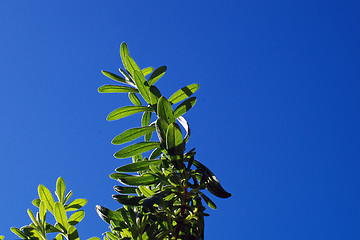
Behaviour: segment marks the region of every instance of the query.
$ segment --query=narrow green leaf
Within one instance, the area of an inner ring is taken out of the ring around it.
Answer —
[[[165,73],[167,69],[167,67],[166,66],[162,66],[158,68],[157,68],[151,75],[149,79],[149,85],[152,85],[156,83]]]
[[[121,173],[113,173],[108,176],[112,179],[118,180],[120,178],[131,176],[133,175]]]
[[[62,177],[60,177],[57,179],[56,190],[56,194],[59,200],[59,202],[63,204],[64,202],[65,195],[66,189],[65,183]]]
[[[175,104],[189,97],[198,90],[199,86],[199,84],[192,84],[182,88],[174,93],[169,99],[169,101],[171,104]]]
[[[46,205],[44,201],[42,201],[41,200],[39,210],[40,216],[40,220],[44,225],[46,221]]]
[[[123,86],[113,85],[104,85],[98,88],[98,90],[99,93],[138,93],[138,90],[136,88]]]
[[[23,239],[30,239],[24,234],[26,233],[24,233],[19,229],[15,227],[11,227],[11,228],[10,230],[19,237]]]
[[[199,192],[201,196],[209,207],[216,210],[217,209],[216,205],[211,199],[201,192]]]
[[[162,163],[162,160],[153,160],[151,161],[144,161],[132,163],[122,166],[116,169],[117,172],[136,172],[141,171],[148,170],[150,165],[154,165],[152,164],[158,165]]]
[[[36,219],[33,213],[29,208],[27,211],[27,212],[29,216],[33,223],[37,226],[39,226],[39,223]]]
[[[149,67],[145,68],[141,70],[144,76],[146,76],[152,72],[153,70],[154,72],[154,68],[152,67]]]
[[[154,192],[147,187],[145,186],[139,186],[139,190],[142,192],[145,197],[149,197],[156,194],[154,193],[156,192]]]
[[[160,192],[154,195],[148,197],[144,200],[142,205],[146,208],[148,208],[152,206],[156,203],[163,199],[165,197],[171,194],[172,192],[172,191],[167,189],[167,190]]]
[[[54,214],[54,204],[55,202],[51,193],[45,186],[40,184],[38,187],[38,194],[40,198],[40,200],[44,201],[46,205],[47,210]]]
[[[58,234],[57,234],[54,240],[63,240],[64,239],[62,234],[60,233]]]
[[[139,91],[141,95],[147,103],[148,103],[152,102],[150,101],[149,90],[149,86],[145,78],[140,71],[136,70],[134,70],[133,73],[134,76],[133,76],[136,86]]]
[[[110,210],[110,209],[97,205],[96,208],[96,210],[101,219],[103,219],[105,222],[110,223],[110,220],[117,221],[123,221],[123,217],[122,216],[119,212]]]
[[[103,70],[102,69],[102,74],[109,78],[118,82],[119,82],[131,85],[132,86],[134,86],[134,83],[133,83],[129,80],[121,77],[113,73]]]
[[[170,103],[169,102],[166,98],[162,96],[162,97],[159,98],[157,106],[157,115],[160,116],[158,117],[163,119],[169,124],[175,122],[175,120],[173,110]]]
[[[125,42],[123,42],[122,44],[121,42],[120,50],[120,54],[122,62],[125,68],[126,69],[128,70],[127,66],[126,57],[129,56],[129,51]]]
[[[143,185],[148,185],[157,183],[159,180],[158,178],[151,174],[143,174],[145,175],[137,176],[136,175],[124,178],[119,179],[120,182],[126,185],[136,186]]]
[[[155,131],[155,127],[151,127],[147,126],[148,127],[144,127],[129,129],[127,130],[117,136],[112,140],[112,144],[117,145],[124,143],[129,142],[142,136],[148,133]]]
[[[122,194],[135,194],[136,192],[137,187],[132,187],[118,186],[114,186],[114,190],[119,193]]]
[[[141,122],[143,127],[148,126],[150,122],[151,118],[151,112],[144,112],[142,116]]]
[[[55,227],[48,223],[46,223],[46,228],[45,226],[46,233],[50,233],[61,232],[61,229],[59,229]]]
[[[78,198],[80,199],[76,199],[72,201],[72,202],[67,205],[65,205],[65,210],[68,211],[74,211],[79,209],[87,204],[87,200],[86,199]]]
[[[118,240],[119,239],[116,235],[111,232],[106,232],[106,236],[111,240]]]
[[[122,149],[113,155],[117,158],[121,159],[131,157],[138,154],[149,151],[160,146],[160,143],[158,142],[141,142],[129,146]]]
[[[169,124],[162,118],[160,117],[156,120],[155,125],[158,137],[161,143],[165,142],[166,140],[166,135],[167,129]]]
[[[33,205],[39,208],[40,206],[40,204],[41,200],[39,199],[34,199],[32,202]]]
[[[132,103],[136,106],[140,106],[142,105],[141,102],[135,93],[131,93],[131,91],[128,95],[129,98]]]
[[[127,69],[132,76],[134,75],[133,72],[136,71],[137,71],[143,76],[141,69],[139,67],[134,60],[130,56],[126,56],[126,60],[127,68],[129,69]]]
[[[168,127],[166,137],[166,146],[169,154],[173,156],[182,156],[184,151],[184,146],[182,134],[179,126],[175,123],[171,123]]]
[[[152,111],[152,109],[148,107],[144,106],[126,106],[117,109],[113,111],[108,115],[107,120],[110,121],[117,120],[134,114],[146,111]]]
[[[65,203],[68,201],[72,194],[72,190],[71,189],[65,197],[64,202]]]
[[[198,161],[197,160],[193,160],[193,165],[197,167],[197,170],[201,172],[205,178],[206,180],[206,187],[209,192],[218,197],[223,198],[228,198],[232,195],[231,194],[224,190],[220,183],[214,174],[204,165]]]
[[[102,240],[100,238],[96,237],[92,237],[90,238],[86,240]]]
[[[151,160],[155,159],[159,156],[161,155],[162,151],[160,148],[156,148],[151,154],[149,158],[149,160]]]
[[[69,225],[67,230],[68,240],[80,240],[78,232],[75,226],[71,225]]]
[[[54,209],[55,209],[54,214],[56,221],[60,224],[66,229],[68,228],[68,222],[65,209],[63,205],[59,202],[57,202],[53,205],[55,206]]]
[[[140,203],[139,203],[144,197],[133,196],[131,195],[127,195],[115,194],[117,195],[112,195],[113,199],[120,203],[124,205],[135,206],[140,205]]]
[[[83,210],[79,210],[79,211],[74,212],[70,217],[68,221],[70,225],[75,225],[80,222],[82,221],[82,220],[85,216],[85,212]]]
[[[187,99],[180,104],[174,111],[174,117],[177,118],[184,114],[185,113],[195,105],[196,101],[196,97],[192,97],[188,99]]]

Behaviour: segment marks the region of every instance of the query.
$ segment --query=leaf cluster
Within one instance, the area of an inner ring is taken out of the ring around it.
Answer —
[[[138,240],[155,239],[204,239],[204,216],[209,216],[205,211],[204,202],[211,208],[216,209],[216,205],[204,192],[205,188],[214,195],[221,198],[227,198],[232,195],[224,190],[215,176],[205,165],[195,159],[195,149],[186,152],[186,145],[190,136],[190,127],[183,115],[195,105],[197,98],[192,96],[199,88],[199,84],[192,84],[178,90],[167,99],[161,93],[154,84],[166,73],[166,66],[162,66],[156,69],[149,67],[141,69],[131,57],[126,44],[122,43],[120,49],[120,54],[124,69],[118,69],[122,76],[106,71],[102,71],[105,76],[124,85],[103,85],[97,90],[101,93],[128,93],[129,99],[133,105],[121,107],[113,111],[108,115],[107,120],[112,121],[142,112],[141,126],[129,129],[116,136],[111,142],[116,145],[124,144],[143,137],[143,139],[122,148],[113,155],[119,159],[131,158],[133,162],[118,167],[115,173],[110,174],[110,178],[117,180],[121,185],[113,187],[116,193],[111,197],[124,206],[114,211],[102,206],[96,207],[99,216],[106,222],[110,224],[110,231],[105,233],[104,239],[114,240],[119,239],[134,239]],[[147,157],[142,156],[151,150]]]

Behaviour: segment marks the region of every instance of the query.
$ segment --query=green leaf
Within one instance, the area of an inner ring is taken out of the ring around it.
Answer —
[[[136,143],[127,147],[124,148],[114,154],[115,157],[121,159],[131,157],[138,154],[149,151],[160,146],[160,143],[158,142],[139,142],[141,143]]]
[[[71,189],[65,197],[64,202],[65,203],[68,201],[72,194],[72,190]]]
[[[96,237],[92,237],[90,238],[86,240],[102,240],[100,238]]]
[[[75,225],[80,222],[82,221],[82,220],[85,216],[85,212],[82,210],[78,211],[77,211],[73,213],[70,217],[68,221],[70,223],[68,224]]]
[[[22,231],[15,227],[11,227],[11,228],[10,230],[19,237],[23,239],[29,239]]]
[[[110,209],[97,205],[96,208],[96,210],[101,219],[103,219],[105,222],[110,223],[110,220],[117,221],[123,221],[123,217],[122,216],[119,212],[110,210]]]
[[[46,233],[50,233],[61,232],[61,229],[59,229],[55,227],[48,223],[46,223],[46,228],[45,226]]]
[[[148,208],[152,206],[156,203],[163,199],[165,197],[171,194],[172,192],[173,191],[166,189],[168,190],[163,191],[149,197],[144,200],[142,205],[146,208]]]
[[[141,102],[135,93],[131,93],[131,91],[128,95],[129,98],[132,103],[136,106],[140,106],[142,105]]]
[[[158,137],[161,143],[166,142],[166,135],[167,129],[169,125],[163,118],[160,117],[156,120],[155,125]]]
[[[4,236],[0,236],[0,240],[3,240],[4,238]]]
[[[211,208],[216,210],[217,208],[214,202],[204,194],[201,192],[199,192],[201,196],[210,208]]]
[[[145,68],[141,70],[144,76],[146,76],[151,73],[154,69],[153,67],[149,67]]]
[[[103,70],[102,69],[102,74],[109,78],[118,82],[124,83],[127,84],[134,86],[134,84],[129,80],[121,77],[117,75],[107,71]]]
[[[205,179],[206,183],[206,188],[207,188],[209,192],[218,197],[223,198],[228,198],[232,195],[231,194],[225,191],[216,177],[207,167],[198,161],[197,160],[193,160],[193,165],[196,166],[198,171],[200,171]]]
[[[144,161],[132,163],[122,166],[116,169],[117,172],[135,172],[147,170],[149,169],[149,166],[153,164],[158,165],[162,163],[162,160],[154,160],[150,161]]]
[[[179,126],[175,123],[171,123],[168,127],[166,137],[166,145],[169,155],[176,156],[182,156],[184,151],[184,146],[182,134]]]
[[[134,75],[133,72],[136,71],[137,71],[143,76],[141,69],[139,67],[134,60],[130,56],[126,56],[126,62],[128,69],[129,73],[133,76]]]
[[[113,173],[108,176],[112,179],[118,180],[120,178],[131,176],[133,175],[121,173]]]
[[[156,148],[151,154],[149,158],[149,160],[151,160],[155,159],[159,156],[160,156],[162,152],[161,148]]]
[[[156,83],[165,73],[167,69],[167,67],[166,66],[162,66],[158,68],[157,68],[151,75],[149,79],[149,85],[152,85]]]
[[[107,120],[110,121],[117,120],[134,114],[146,111],[152,111],[152,109],[148,107],[144,106],[126,106],[117,109],[113,111],[108,115]]]
[[[135,88],[123,86],[113,85],[104,85],[98,88],[98,90],[99,93],[138,93],[138,90]]]
[[[152,105],[156,105],[158,103],[158,99],[162,96],[161,93],[158,88],[153,85],[152,86],[151,85],[149,89],[150,99],[150,104]]]
[[[32,202],[32,203],[34,206],[39,208],[40,206],[40,204],[41,200],[39,199],[34,199]]]
[[[114,186],[114,190],[119,193],[122,194],[135,194],[136,192],[137,187],[132,187],[118,186]]]
[[[40,204],[39,210],[40,216],[40,220],[44,225],[45,227],[46,217],[46,205],[44,201],[41,201]]]
[[[39,223],[36,219],[33,213],[29,208],[27,211],[27,212],[29,216],[33,223],[37,226],[39,226]]]
[[[118,240],[118,237],[114,234],[111,232],[106,232],[106,236],[111,240]]]
[[[136,70],[133,71],[133,76],[136,86],[138,89],[141,95],[147,103],[150,103],[149,86],[145,78],[140,71]]]
[[[129,142],[142,136],[148,133],[155,131],[155,127],[151,127],[147,126],[148,127],[144,127],[129,129],[117,136],[112,140],[112,144],[116,145],[124,143]]]
[[[76,228],[77,227],[75,227],[72,225],[70,225],[67,230],[68,240],[80,240],[78,232]]]
[[[156,192],[154,192],[147,187],[145,186],[139,186],[139,190],[142,192],[145,197],[149,197],[156,194],[154,193]]]
[[[184,114],[185,113],[195,105],[196,101],[196,97],[192,97],[182,102],[174,111],[174,117],[177,118]]]
[[[68,222],[64,206],[59,202],[56,202],[54,206],[54,214],[56,221],[60,224],[66,229],[68,228]]]
[[[123,42],[122,44],[121,42],[120,50],[120,54],[122,62],[125,68],[126,69],[128,70],[127,66],[126,57],[129,56],[129,51],[125,42]]]
[[[60,233],[58,234],[57,234],[54,240],[63,240],[64,239],[62,234]]]
[[[142,116],[141,122],[143,127],[148,126],[150,122],[151,118],[151,112],[144,112]]]
[[[56,194],[59,200],[59,202],[63,204],[64,202],[64,200],[66,189],[65,183],[62,177],[60,177],[57,179],[56,190]]]
[[[68,211],[75,211],[79,209],[87,204],[87,200],[86,199],[78,198],[80,199],[76,199],[67,205],[65,205],[65,210]]]
[[[199,86],[199,84],[192,84],[182,88],[174,93],[169,99],[169,101],[171,104],[175,104],[189,97],[198,90]]]
[[[170,103],[169,102],[166,98],[162,96],[162,97],[159,98],[157,106],[157,115],[160,116],[158,117],[163,119],[169,124],[175,122],[175,120],[173,110]]]
[[[124,205],[135,206],[140,205],[139,202],[145,197],[141,197],[129,195],[125,195],[115,194],[117,195],[112,195],[113,199],[120,203]]]
[[[120,182],[126,185],[138,186],[141,185],[148,185],[153,184],[159,182],[159,179],[153,175],[151,174],[143,174],[145,175],[137,176],[136,175],[124,178],[119,179]]]
[[[55,202],[51,193],[45,186],[40,184],[38,187],[38,192],[40,199],[41,200],[45,202],[47,210],[54,214],[54,204]]]

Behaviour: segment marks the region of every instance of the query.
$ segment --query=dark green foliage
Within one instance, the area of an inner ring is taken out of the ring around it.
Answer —
[[[117,158],[132,158],[132,163],[128,163],[117,168],[115,173],[109,176],[125,185],[113,187],[119,194],[113,195],[113,199],[125,206],[115,211],[97,205],[98,215],[110,225],[110,231],[105,233],[107,240],[132,239],[136,240],[155,239],[204,239],[204,216],[208,216],[202,203],[202,198],[209,207],[216,209],[215,203],[201,191],[205,189],[216,196],[222,198],[227,198],[232,195],[223,189],[216,177],[207,167],[194,158],[195,154],[194,149],[186,152],[186,144],[190,136],[190,128],[188,123],[182,115],[192,108],[196,102],[196,97],[189,97],[198,90],[199,84],[192,84],[182,88],[174,93],[168,101],[154,85],[165,73],[167,67],[163,66],[156,69],[149,67],[142,70],[129,55],[128,47],[123,43],[120,48],[120,54],[125,70],[120,70],[125,77],[120,79],[103,70],[105,75],[119,82],[130,85],[134,88],[121,86],[107,85],[99,88],[99,92],[129,92],[129,99],[135,106],[122,107],[109,114],[108,120],[114,120],[131,115],[142,111],[141,127],[133,128],[125,131],[113,139],[112,144],[122,144],[136,139],[145,135],[145,142],[137,142],[123,148],[113,155]],[[157,133],[158,141],[150,141],[153,131]],[[143,106],[136,93],[141,96],[148,106]],[[142,156],[145,152],[154,149],[148,158]],[[156,117],[151,124],[151,114]],[[183,137],[181,126],[185,132]],[[181,103],[174,108],[175,103]],[[146,78],[151,73],[150,78]]]

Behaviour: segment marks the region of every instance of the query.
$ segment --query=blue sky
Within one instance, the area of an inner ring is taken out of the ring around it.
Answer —
[[[141,67],[168,65],[168,72],[157,84],[167,98],[176,90],[191,83],[199,83],[198,102],[186,115],[192,130],[189,146],[197,148],[197,158],[212,169],[223,185],[233,196],[227,200],[213,198],[219,210],[209,210],[211,216],[206,219],[205,239],[241,239],[252,240],[275,239],[359,239],[360,212],[359,179],[360,156],[359,71],[360,55],[359,42],[360,4],[356,1],[262,1],[258,0],[230,1],[68,1],[34,1],[6,0],[0,2],[0,70],[1,87],[0,102],[2,113],[0,120],[1,173],[0,178],[0,233],[10,239],[16,238],[8,229],[13,226],[19,227],[29,223],[26,210],[37,195],[37,187],[40,183],[54,190],[57,177],[61,175],[76,197],[87,198],[86,217],[78,228],[82,239],[100,235],[107,230],[107,224],[97,217],[94,206],[98,204],[114,209],[120,207],[111,197],[116,182],[107,176],[126,161],[111,157],[120,147],[109,144],[112,138],[127,128],[139,126],[139,115],[113,122],[106,122],[106,115],[115,108],[129,104],[125,95],[101,95],[96,90],[100,85],[113,83],[101,74],[102,69],[115,72],[120,65],[119,48],[121,42],[127,42],[131,54]]]

